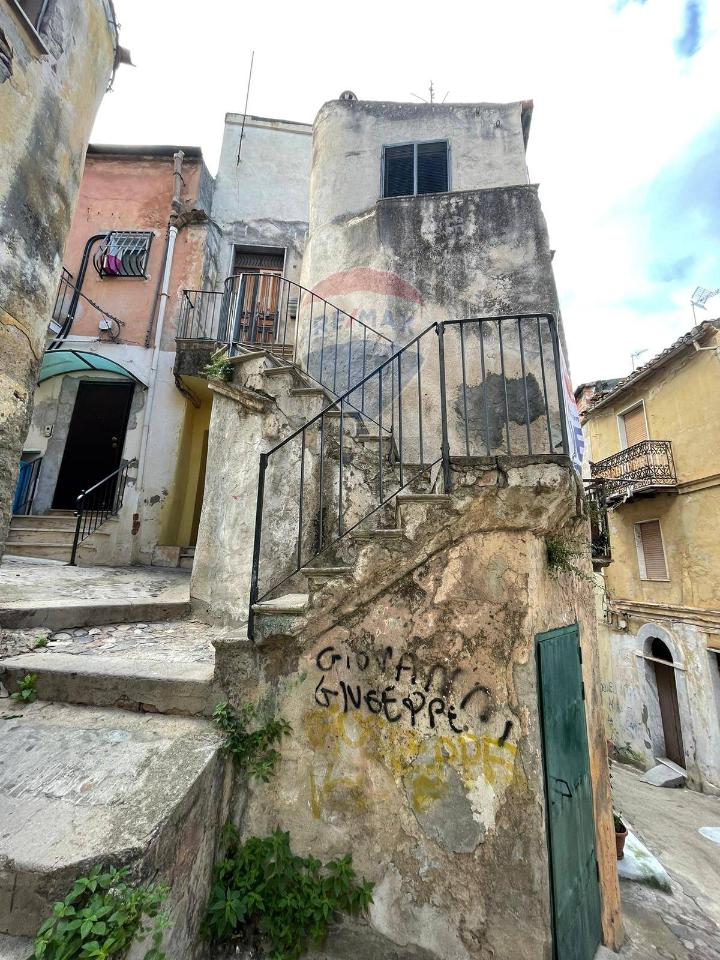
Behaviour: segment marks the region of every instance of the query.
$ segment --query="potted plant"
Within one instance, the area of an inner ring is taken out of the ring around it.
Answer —
[[[620,816],[617,813],[613,813],[614,820],[617,860],[623,859],[624,855],[624,848],[628,833],[627,829]]]

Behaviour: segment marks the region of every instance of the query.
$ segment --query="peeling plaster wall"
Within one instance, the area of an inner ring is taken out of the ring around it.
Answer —
[[[598,630],[601,649],[608,649],[611,672],[603,671],[603,703],[609,738],[617,758],[644,769],[654,766],[658,757],[665,756],[664,736],[652,661],[646,661],[640,654],[649,652],[648,640],[655,636],[666,643],[680,669],[674,671],[686,764],[690,785],[707,793],[720,795],[720,689],[717,654],[708,649],[710,636],[706,628],[677,620],[651,621],[633,617],[628,619],[628,631],[622,631],[613,626]]]
[[[61,268],[64,245],[75,206],[89,132],[112,72],[116,39],[109,4],[100,0],[59,0],[50,6],[40,33],[47,51],[43,52],[28,28],[7,4],[0,11],[0,27],[13,51],[11,74],[0,73],[0,141],[4,145],[0,170],[0,460],[0,554],[4,547],[19,462],[32,412],[32,399]]]
[[[587,711],[603,900],[603,926],[606,942],[615,946],[621,939],[610,798],[600,708],[594,622],[588,584],[568,576],[555,580],[548,575],[544,534],[576,529],[577,490],[567,468],[554,465],[514,466],[510,460],[495,470],[456,473],[456,490],[447,513],[421,504],[407,517],[409,541],[399,547],[369,546],[359,556],[352,583],[333,584],[313,595],[310,613],[289,631],[279,618],[262,618],[254,644],[241,639],[218,643],[218,678],[234,700],[257,698],[291,722],[294,733],[283,742],[282,761],[271,783],[250,788],[242,829],[246,835],[289,829],[294,850],[323,859],[352,852],[356,870],[376,883],[369,924],[354,924],[358,936],[331,936],[321,956],[332,960],[350,960],[359,937],[381,956],[404,955],[437,960],[500,957],[509,960],[551,957],[550,911],[544,799],[534,655],[535,634],[578,620],[588,696]]]
[[[225,119],[225,128],[212,209],[212,218],[217,226],[216,286],[233,272],[233,250],[236,245],[279,248],[285,250],[285,277],[299,281],[308,217],[308,196],[312,141],[312,126],[305,124],[247,116],[243,130],[243,115],[228,113]]]

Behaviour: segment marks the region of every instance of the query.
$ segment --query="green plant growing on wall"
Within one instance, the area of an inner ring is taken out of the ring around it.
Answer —
[[[164,960],[165,955],[161,948],[163,931],[167,926],[167,915],[160,910],[168,891],[165,885],[133,886],[126,882],[127,870],[111,868],[104,873],[98,866],[86,876],[78,878],[63,901],[55,903],[51,916],[44,922],[35,938],[33,960],[107,960],[124,958],[133,942],[145,940],[149,935],[151,945],[144,955],[144,960]]]
[[[232,379],[233,371],[233,365],[225,354],[220,354],[213,357],[210,363],[205,366],[203,372],[208,379],[217,379],[228,382]]]
[[[17,691],[11,694],[11,700],[18,703],[25,704],[33,703],[37,698],[36,686],[37,674],[27,674],[19,681]]]
[[[238,771],[246,773],[250,777],[268,782],[280,757],[279,753],[274,747],[282,738],[290,733],[292,729],[290,724],[282,718],[274,718],[259,726],[258,708],[249,702],[237,710],[225,701],[217,705],[213,713],[213,720],[225,735],[224,751],[231,756]],[[256,729],[250,729],[254,724]]]
[[[240,937],[257,948],[267,948],[270,960],[297,960],[312,942],[320,944],[325,940],[331,922],[338,913],[357,914],[366,910],[372,901],[373,883],[357,879],[350,855],[322,864],[318,859],[295,856],[291,850],[288,833],[278,831],[267,837],[251,837],[241,845],[237,832],[228,826],[226,836],[228,845],[225,857],[215,868],[207,916],[203,928],[205,936],[214,943],[236,943]]]
[[[590,547],[583,538],[555,535],[546,538],[547,563],[551,576],[556,577],[562,573],[570,573],[590,583],[594,582],[591,576],[578,566],[575,561],[590,557]]]

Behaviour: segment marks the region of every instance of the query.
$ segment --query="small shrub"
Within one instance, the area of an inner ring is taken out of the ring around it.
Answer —
[[[42,648],[48,646],[48,636],[39,635],[36,639],[34,644],[34,648]]]
[[[225,701],[218,705],[213,712],[213,720],[225,735],[224,751],[233,758],[237,770],[264,782],[268,782],[280,755],[273,745],[280,742],[283,736],[288,735],[292,729],[289,723],[281,718],[273,719],[251,731],[249,727],[258,721],[258,710],[253,703],[244,704],[238,711]]]
[[[125,957],[133,941],[151,937],[151,945],[144,955],[144,960],[164,960],[165,955],[161,949],[162,935],[167,925],[167,916],[160,910],[167,893],[165,885],[131,886],[125,880],[127,869],[102,871],[97,866],[88,875],[77,880],[64,900],[55,904],[51,915],[41,927],[34,941],[34,960],[105,960]],[[146,918],[154,922],[147,924]]]
[[[551,576],[556,577],[561,573],[570,573],[593,584],[592,578],[573,561],[590,557],[590,549],[587,543],[581,538],[576,538],[557,536],[546,537],[547,561]]]
[[[204,371],[205,376],[210,379],[219,379],[228,383],[232,378],[233,372],[233,366],[226,355],[222,354],[213,358],[209,364],[205,366]]]
[[[338,913],[357,914],[367,909],[372,900],[372,882],[357,880],[350,856],[332,860],[323,865],[318,859],[295,856],[291,851],[288,833],[277,831],[266,838],[252,837],[241,845],[235,830],[229,827],[227,835],[228,846],[225,857],[215,868],[208,911],[203,930],[206,937],[214,943],[233,943],[241,937],[256,948],[267,948],[270,960],[297,960],[312,941],[319,945],[325,940],[331,922]]]
[[[33,702],[37,699],[36,684],[37,678],[37,674],[27,674],[18,682],[18,690],[11,694],[11,699],[15,702],[25,704],[29,704]]]

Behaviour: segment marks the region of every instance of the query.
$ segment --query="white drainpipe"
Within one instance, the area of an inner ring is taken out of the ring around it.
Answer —
[[[144,414],[136,486],[138,494],[138,509],[141,509],[144,492],[144,476],[147,459],[147,450],[152,414],[156,391],[158,370],[165,316],[169,295],[169,289],[175,243],[178,232],[175,222],[180,208],[180,192],[182,180],[181,170],[184,154],[181,150],[174,154],[174,191],[170,221],[168,228],[168,243],[161,289],[147,397]]]

